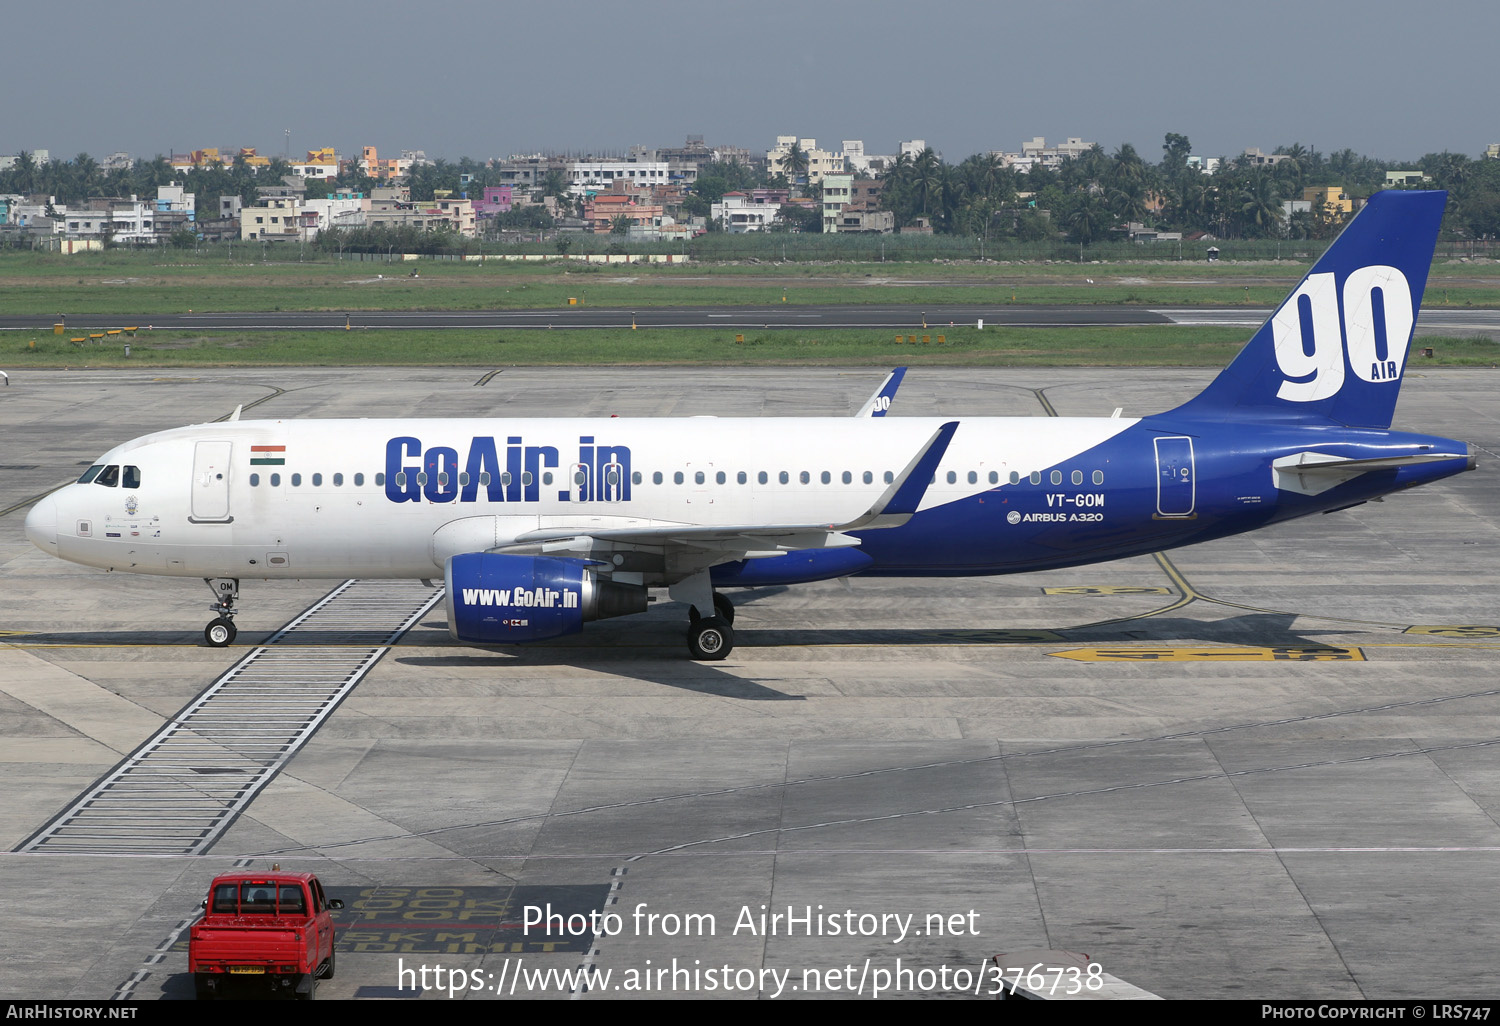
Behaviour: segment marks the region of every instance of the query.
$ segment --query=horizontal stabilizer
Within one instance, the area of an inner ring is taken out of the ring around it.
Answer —
[[[1350,459],[1319,452],[1308,451],[1280,458],[1272,462],[1273,483],[1278,489],[1308,495],[1317,495],[1362,474],[1430,463],[1463,459],[1474,465],[1473,453],[1413,453],[1362,459]]]

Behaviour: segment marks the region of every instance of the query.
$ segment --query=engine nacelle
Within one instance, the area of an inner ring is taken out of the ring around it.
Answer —
[[[581,631],[583,622],[646,611],[648,590],[644,587],[600,580],[591,562],[577,559],[486,553],[466,553],[448,558],[445,568],[445,600],[450,636],[467,643],[514,643],[546,639]]]

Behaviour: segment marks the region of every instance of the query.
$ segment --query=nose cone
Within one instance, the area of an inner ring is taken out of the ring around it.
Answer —
[[[26,518],[25,531],[27,538],[40,549],[54,556],[58,556],[57,533],[57,504],[50,494],[33,505]]]

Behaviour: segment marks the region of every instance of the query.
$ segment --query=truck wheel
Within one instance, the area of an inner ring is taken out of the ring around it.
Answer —
[[[336,965],[336,950],[331,950],[330,955],[323,965],[320,978],[325,980],[334,978]]]

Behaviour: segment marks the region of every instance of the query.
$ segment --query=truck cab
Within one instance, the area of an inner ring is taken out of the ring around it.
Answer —
[[[211,884],[202,919],[190,928],[189,965],[199,1000],[229,995],[257,996],[286,995],[305,1001],[315,997],[317,980],[334,977],[335,966],[333,910],[342,909],[342,901],[327,899],[320,882],[314,874],[240,872],[216,877]]]

